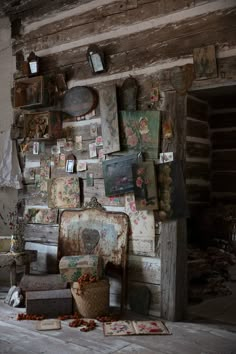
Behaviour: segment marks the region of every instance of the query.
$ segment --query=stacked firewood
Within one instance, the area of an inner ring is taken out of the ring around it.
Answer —
[[[188,269],[189,291],[189,302],[199,302],[207,298],[218,296],[229,295],[232,293],[227,283],[230,279],[229,272],[229,267],[236,264],[236,257],[234,253],[229,251],[225,244],[220,244],[220,247],[213,246],[209,247],[204,250],[197,248],[191,248],[188,252]]]

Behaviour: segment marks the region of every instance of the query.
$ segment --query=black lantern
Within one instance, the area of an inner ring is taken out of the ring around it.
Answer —
[[[29,76],[31,76],[38,75],[39,71],[39,57],[33,52],[31,52],[27,59],[29,67]]]
[[[91,45],[88,47],[87,54],[87,58],[90,65],[92,69],[93,73],[98,73],[105,72],[106,70],[105,64],[104,55],[103,51],[96,45]]]

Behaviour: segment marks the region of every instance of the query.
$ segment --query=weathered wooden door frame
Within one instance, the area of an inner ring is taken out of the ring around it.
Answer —
[[[186,219],[185,218],[162,223],[161,232],[161,245],[160,249],[161,261],[161,317],[168,320],[175,321],[184,319],[187,306],[187,242]],[[186,122],[185,115],[186,97],[185,95],[181,96],[174,91],[169,91],[165,93],[165,110],[164,114],[171,120],[174,134],[170,142],[163,139],[162,146],[162,151],[170,151],[174,152],[174,156],[184,162],[185,158],[185,150]]]
[[[160,302],[161,312],[161,317],[168,320],[175,321],[181,320],[185,318],[187,314],[187,292],[188,288],[187,275],[187,235],[186,218],[162,223],[161,236],[161,245],[160,249],[161,259],[161,298]],[[185,158],[186,128],[186,102],[187,94],[199,90],[236,85],[236,79],[228,79],[217,77],[219,78],[197,81],[195,80],[190,90],[184,95],[179,95],[169,87],[165,89],[165,114],[169,116],[173,124],[174,137],[172,142],[163,141],[162,146],[162,151],[173,151],[178,158],[184,162]]]

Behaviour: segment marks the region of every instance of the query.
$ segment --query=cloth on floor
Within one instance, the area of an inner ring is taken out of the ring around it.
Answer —
[[[11,140],[10,133],[10,129],[0,133],[0,151],[2,154],[0,152],[0,187],[9,187],[17,189],[22,189],[22,176],[18,158],[16,146],[16,142]]]

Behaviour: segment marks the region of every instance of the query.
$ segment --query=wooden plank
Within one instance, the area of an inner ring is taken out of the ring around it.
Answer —
[[[186,186],[187,196],[188,203],[189,202],[198,201],[205,202],[209,202],[210,198],[210,186],[200,185],[194,184],[190,184]]]
[[[130,2],[131,1],[122,0],[100,6],[84,13],[68,17],[61,21],[56,21],[40,27],[38,30],[31,31],[23,36],[15,44],[21,44],[22,39],[27,46],[33,41],[38,48],[41,42],[42,47],[42,38],[47,36],[48,48],[52,44],[70,42],[78,38],[77,33],[80,33],[80,39],[86,37],[92,33],[103,33],[131,24],[139,23],[157,17],[161,15],[182,9],[194,2],[191,0],[179,0],[178,3],[174,2],[166,4],[164,0],[161,0],[157,2],[152,2],[152,4],[139,3],[137,7],[137,2],[136,0],[132,6]],[[45,45],[41,48],[45,48]]]
[[[50,244],[57,245],[58,241],[58,235],[59,229],[58,231],[58,226],[45,225],[37,224],[28,224],[25,226],[24,237],[25,241],[28,242],[34,242],[46,244]]]
[[[37,252],[37,260],[36,262],[32,262],[30,266],[30,274],[53,274],[58,273],[58,269],[57,250],[57,246],[51,245],[44,245],[39,243],[33,242],[26,242],[25,245],[25,249],[28,250],[36,250]]]
[[[208,125],[204,123],[187,119],[187,136],[193,137],[197,137],[207,139],[209,138]]]
[[[186,156],[189,157],[206,158],[208,158],[210,154],[210,145],[208,144],[204,144],[193,142],[187,141],[186,144]]]
[[[227,42],[228,46],[234,46],[236,42],[235,37],[236,30],[234,18],[235,16],[234,11],[229,12],[223,12],[200,16],[193,24],[191,19],[180,21],[177,27],[173,24],[169,24],[158,28],[124,36],[114,40],[110,39],[98,43],[106,53],[107,58],[109,62],[109,74],[141,68],[149,66],[169,58],[173,58],[191,55],[194,48],[202,45],[203,41],[206,45],[215,42],[216,37],[219,44],[223,44]],[[88,63],[85,59],[86,56],[87,46],[80,46],[53,54],[42,56],[42,72],[54,71],[56,67],[68,66],[74,64],[75,73],[73,78],[80,80],[91,78],[92,74]],[[32,44],[28,47],[24,47],[25,50],[37,50]],[[45,45],[48,45],[47,37],[45,37]],[[76,62],[78,65],[78,70],[76,70]],[[147,52],[146,47],[147,45],[149,49]],[[142,56],[142,61],[138,60]],[[207,31],[208,36],[204,35]],[[41,41],[40,48],[43,46]],[[145,43],[145,48],[142,43]],[[77,31],[77,37],[79,32]]]
[[[236,111],[234,112],[218,114],[214,114],[210,116],[210,128],[212,129],[216,129],[229,128],[236,127]],[[234,103],[236,107],[236,103],[234,101]]]
[[[185,218],[177,220],[169,221],[162,223],[160,248],[161,260],[161,317],[170,320],[179,320],[184,318],[187,304],[187,264],[186,253],[187,242],[186,219]],[[162,148],[166,151],[173,151],[179,159],[185,161],[185,150],[186,128],[185,109],[186,102],[184,97],[179,96],[173,92],[169,92],[166,96],[168,110],[167,114],[173,119],[174,125],[174,139],[170,142],[163,140]]]
[[[231,150],[233,151],[213,151],[212,154],[212,162],[211,167],[213,171],[217,170],[218,171],[235,171],[236,169],[236,150]]]
[[[223,172],[214,172],[214,174],[212,176],[212,188],[213,192],[227,192],[236,193],[236,185],[235,181],[236,177],[236,172],[231,172],[225,171]]]
[[[187,301],[186,292],[186,285],[187,281],[186,266],[187,262],[186,255],[186,246],[187,242],[186,237],[187,234],[186,229],[186,223],[185,219],[180,219],[180,220],[163,223],[162,228],[161,255],[162,259],[161,270],[161,317],[173,321],[184,318],[185,314]],[[181,284],[185,284],[185,286],[181,286]],[[177,304],[182,304],[178,306]]]
[[[219,203],[219,202],[223,204],[235,204],[236,202],[236,193],[233,194],[232,192],[227,193],[221,192],[212,192],[211,199],[213,204],[215,203]]]
[[[129,247],[128,245],[129,254],[140,255],[155,257],[155,239],[145,239],[135,238],[135,236],[130,239],[129,240]]]
[[[160,279],[161,263],[159,258],[145,257],[135,256],[129,255],[128,258],[128,281],[134,281],[153,284],[160,284]]]
[[[112,85],[102,89],[99,92],[100,103],[101,119],[104,153],[107,154],[118,151],[120,150],[119,133],[119,128],[117,107],[117,103],[116,86]]]
[[[102,179],[94,179],[94,186],[87,186],[87,185],[86,181],[83,181],[84,202],[89,202],[92,197],[96,197],[101,204],[105,206],[123,206],[125,205],[125,201],[124,196],[106,197],[105,194],[104,180]]]
[[[232,131],[224,131],[218,132],[216,131],[212,132],[211,136],[212,146],[213,149],[236,149],[236,130]]]
[[[185,175],[187,179],[192,178],[194,179],[199,178],[206,180],[209,180],[210,174],[210,168],[208,163],[194,162],[186,162],[186,166]]]
[[[47,196],[42,195],[42,194],[39,189],[35,187],[35,185],[26,185],[20,190],[19,191],[19,198],[25,200],[25,205],[34,205],[47,206],[48,204]]]
[[[195,98],[188,95],[187,98],[187,116],[193,118],[198,119],[202,121],[207,121],[208,119],[208,106],[207,102],[204,102],[197,99],[197,101]]]

